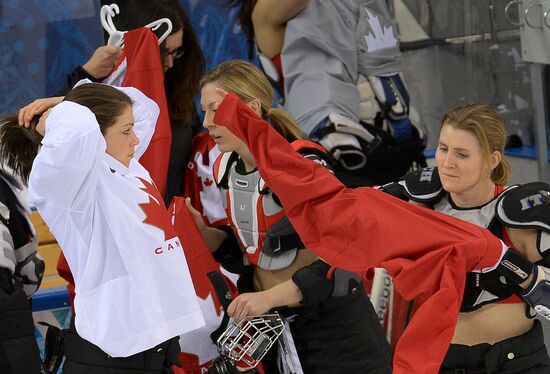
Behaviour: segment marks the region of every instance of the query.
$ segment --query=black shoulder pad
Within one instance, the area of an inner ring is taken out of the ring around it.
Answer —
[[[411,200],[420,203],[429,204],[437,202],[445,193],[442,186],[437,169],[437,167],[426,167],[428,168],[419,169],[404,176],[399,182],[404,188],[404,194]]]
[[[379,187],[378,189],[381,191],[398,198],[402,200],[407,201],[409,200],[408,196],[405,193],[405,189],[403,185],[399,182],[390,182]]]
[[[499,197],[496,208],[496,215],[503,225],[514,228],[533,228],[545,231],[550,233],[550,185],[542,182],[533,182],[522,185],[518,185],[507,188]]]

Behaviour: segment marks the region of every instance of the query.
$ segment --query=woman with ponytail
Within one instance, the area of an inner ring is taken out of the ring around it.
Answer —
[[[536,228],[536,222],[530,220],[537,216],[528,204],[524,206],[521,196],[526,199],[548,190],[550,186],[538,182],[510,187],[506,186],[511,176],[511,168],[504,156],[507,135],[503,121],[496,110],[484,104],[468,104],[454,109],[444,115],[435,157],[437,168],[427,168],[405,176],[400,183],[405,185],[405,196],[415,203],[486,228],[530,261],[546,267],[548,263],[540,257],[545,248],[537,248],[544,240],[545,234]],[[439,372],[444,373],[468,372],[519,373],[548,373],[550,366],[540,321],[534,320],[522,297],[529,293],[516,286],[504,283],[494,274],[468,273],[466,280],[466,287],[451,345]],[[536,270],[533,282],[544,279],[545,269],[536,266]],[[523,222],[511,222],[511,217],[518,213],[523,216]],[[514,206],[523,207],[516,212],[509,209]],[[417,194],[411,191],[424,191]],[[539,208],[545,209],[542,203]]]
[[[274,95],[269,82],[257,68],[245,61],[230,61],[221,64],[205,75],[201,82],[201,106],[205,113],[204,125],[222,152],[214,164],[214,178],[222,194],[222,201],[227,214],[229,227],[206,227],[198,212],[186,201],[213,255],[229,270],[240,273],[238,284],[240,294],[229,306],[227,312],[237,321],[274,310],[286,317],[290,331],[286,330],[285,342],[295,343],[286,350],[297,352],[298,361],[279,352],[279,359],[291,361],[294,368],[301,367],[305,373],[391,373],[391,353],[379,321],[361,283],[361,278],[353,273],[334,268],[305,248],[289,221],[277,197],[263,181],[249,150],[241,141],[226,129],[215,124],[213,118],[224,92],[232,92],[259,116],[291,143],[297,151],[310,160],[327,166],[326,153],[317,144],[300,140],[302,136],[295,122],[285,111],[272,107]],[[270,373],[278,372],[273,361],[278,352],[269,352],[263,366]],[[247,370],[247,366],[237,362],[236,366],[241,370]]]

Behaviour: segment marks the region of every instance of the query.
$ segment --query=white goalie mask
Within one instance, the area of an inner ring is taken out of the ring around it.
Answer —
[[[278,314],[264,314],[266,315],[252,316],[247,317],[237,324],[231,322],[225,332],[218,338],[217,343],[218,349],[221,355],[226,357],[233,361],[243,362],[252,368],[257,366],[267,352],[277,340],[284,330],[284,322]]]

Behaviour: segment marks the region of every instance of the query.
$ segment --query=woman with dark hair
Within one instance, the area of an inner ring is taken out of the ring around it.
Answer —
[[[164,84],[172,133],[172,141],[166,188],[164,201],[168,204],[174,195],[181,195],[183,191],[185,165],[191,150],[191,142],[194,135],[200,131],[201,125],[194,104],[194,98],[198,94],[200,78],[204,72],[205,64],[204,57],[191,23],[185,12],[176,0],[134,0],[130,1],[114,1],[108,2],[118,4],[121,12],[112,19],[117,30],[127,31],[142,27],[161,18],[168,18],[172,24],[172,30],[170,34],[159,47],[164,71]],[[110,73],[118,60],[120,52],[116,46],[104,46],[98,48],[90,60],[84,65],[75,69],[69,76],[68,81],[62,93],[68,92],[80,79],[87,78],[93,81],[100,81]],[[154,31],[158,38],[164,33],[165,27],[160,27]]]
[[[199,327],[204,323],[196,298],[181,245],[161,197],[148,173],[138,161],[151,139],[159,112],[158,106],[135,88],[126,87],[118,89],[104,84],[90,83],[78,85],[63,98],[53,98],[37,100],[20,111],[19,123],[10,121],[0,129],[1,147],[25,139],[28,146],[6,148],[7,163],[29,181],[29,197],[58,241],[72,272],[76,290],[74,305],[75,315],[64,343],[66,359],[63,373],[163,373],[176,362],[179,351],[178,335]],[[40,138],[42,146],[37,154],[36,144]],[[29,116],[33,118],[30,122],[24,120]]]

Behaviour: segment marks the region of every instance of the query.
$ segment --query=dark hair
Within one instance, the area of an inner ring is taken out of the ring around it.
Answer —
[[[164,81],[171,124],[175,126],[183,126],[188,124],[192,121],[194,113],[194,98],[199,92],[199,81],[205,70],[205,60],[191,23],[185,12],[177,0],[131,0],[121,4],[120,14],[112,18],[117,29],[126,31],[142,27],[161,18],[169,18],[172,23],[172,30],[171,35],[183,29],[183,38],[182,47],[184,51],[184,56],[175,60],[172,67],[166,72]],[[155,33],[160,37],[166,28],[160,27]]]
[[[226,3],[227,6],[232,7],[239,7],[238,19],[240,23],[242,29],[248,43],[248,59],[253,59],[254,41],[254,28],[252,20],[252,13],[255,6],[258,0],[228,0]]]
[[[40,116],[33,117],[30,128],[26,128],[19,125],[17,115],[11,115],[0,119],[0,156],[2,163],[11,169],[15,175],[19,176],[26,185],[30,173],[33,161],[37,154],[42,137],[36,130],[36,126]]]
[[[19,125],[17,114],[0,119],[0,157],[3,163],[9,167],[26,185],[31,170],[33,161],[37,154],[43,137],[35,130],[41,115],[35,116],[31,121],[30,129]],[[127,106],[132,105],[131,99],[121,91],[110,86],[97,83],[91,83],[78,86],[69,92],[64,100],[74,102],[87,107],[94,113],[99,124],[102,134],[110,126],[114,124]]]
[[[109,85],[94,83],[86,83],[74,88],[65,96],[64,101],[71,101],[86,107],[90,109],[94,114],[99,125],[102,134],[104,134],[107,128],[114,124],[119,116],[122,115],[125,109],[133,104],[130,97],[120,90]]]

